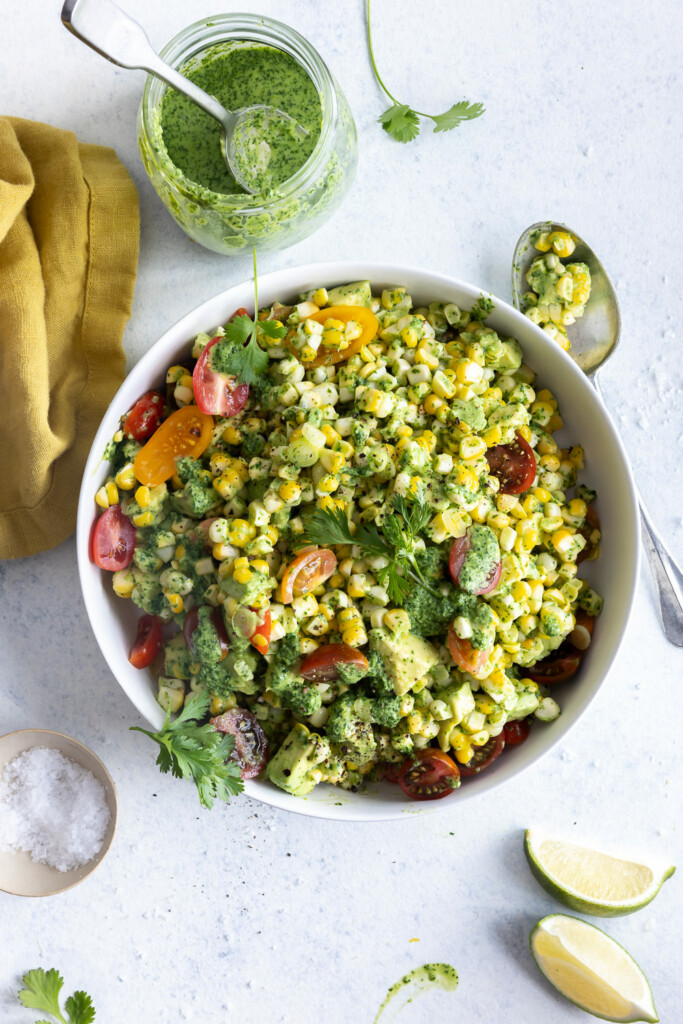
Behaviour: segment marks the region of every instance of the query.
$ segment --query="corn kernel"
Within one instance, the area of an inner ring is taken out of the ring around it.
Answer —
[[[180,594],[174,593],[166,593],[165,596],[171,610],[175,614],[180,614],[184,608],[184,603],[183,598]]]
[[[133,464],[129,461],[119,470],[114,479],[117,486],[123,490],[131,490],[135,485],[136,481],[133,469]]]

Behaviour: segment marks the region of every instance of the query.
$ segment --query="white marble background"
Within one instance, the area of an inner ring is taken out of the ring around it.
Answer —
[[[433,992],[404,1009],[397,1020],[409,1024],[440,1018],[482,1022],[578,1024],[583,1015],[542,982],[528,954],[527,933],[538,918],[559,909],[532,880],[522,855],[522,829],[536,822],[567,836],[591,833],[628,850],[634,843],[681,863],[681,655],[661,635],[647,565],[643,567],[630,632],[591,710],[560,747],[516,781],[464,806],[455,799],[431,818],[373,825],[332,824],[272,810],[246,798],[204,813],[191,787],[159,775],[145,741],[127,728],[140,720],[106,667],[85,617],[72,539],[40,557],[1,564],[0,733],[23,727],[51,727],[82,739],[104,758],[118,784],[121,826],[105,864],[79,888],[61,896],[31,902],[0,893],[0,1019],[15,1024],[34,1019],[14,999],[22,972],[37,965],[60,967],[69,989],[85,987],[94,997],[100,1021],[370,1024],[389,986],[407,970],[431,960],[454,963],[462,980],[455,995]],[[599,250],[617,286],[623,314],[622,349],[602,374],[603,387],[654,520],[682,562],[681,453],[681,160],[680,5],[677,0],[517,4],[504,0],[374,0],[376,51],[391,89],[416,107],[440,112],[462,97],[486,102],[486,116],[448,135],[425,134],[407,147],[392,142],[374,122],[385,105],[370,76],[361,0],[242,0],[240,8],[278,17],[296,27],[320,50],[348,96],[360,133],[360,172],[345,205],[321,231],[288,251],[261,257],[261,272],[321,258],[392,259],[451,273],[508,298],[511,250],[523,226],[546,217],[570,223]],[[249,275],[248,259],[221,258],[192,244],[170,219],[144,176],[135,146],[135,116],[144,77],[106,63],[60,27],[60,0],[3,0],[0,99],[2,111],[73,129],[83,141],[114,145],[139,187],[142,223],[139,281],[125,344],[131,366],[165,328],[197,303]],[[605,926],[644,966],[663,1022],[678,1024],[683,1018],[678,954],[682,902],[680,872],[648,909]],[[216,0],[125,0],[158,46],[193,19],[216,13]]]

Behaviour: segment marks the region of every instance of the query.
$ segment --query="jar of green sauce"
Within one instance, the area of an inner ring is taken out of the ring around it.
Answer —
[[[296,149],[274,151],[284,181],[261,195],[248,195],[230,174],[220,152],[218,123],[158,79],[148,76],[138,115],[138,142],[142,160],[153,186],[173,217],[192,239],[220,254],[239,254],[243,249],[278,250],[302,240],[323,224],[340,204],[352,184],[357,162],[357,139],[355,125],[344,95],[318,53],[300,34],[279,21],[248,14],[222,14],[194,23],[175,36],[162,50],[160,56],[218,99],[229,110],[260,103],[285,110],[308,131]]]

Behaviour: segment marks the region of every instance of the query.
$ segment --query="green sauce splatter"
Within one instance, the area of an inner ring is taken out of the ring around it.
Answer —
[[[456,990],[459,980],[457,972],[452,965],[444,963],[430,963],[414,969],[405,975],[389,989],[387,995],[379,1008],[373,1024],[380,1024],[380,1020],[392,1001],[400,994],[405,998],[396,1008],[392,1020],[396,1017],[404,1007],[413,1001],[417,996],[422,995],[433,986],[439,987],[445,991],[452,992]]]

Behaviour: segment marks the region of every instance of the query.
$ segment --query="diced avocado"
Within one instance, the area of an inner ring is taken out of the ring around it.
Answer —
[[[535,693],[526,691],[519,694],[515,704],[507,713],[507,720],[511,721],[523,718],[535,711],[540,703],[540,697]]]
[[[321,778],[321,772],[315,768],[331,755],[330,745],[327,740],[316,733],[312,733],[303,725],[297,722],[267,766],[267,774],[270,781],[292,795],[303,796],[311,792]]]
[[[448,705],[452,715],[451,724],[456,725],[460,723],[464,718],[468,714],[475,709],[475,703],[470,686],[468,682],[464,682],[460,684],[454,683],[436,693],[435,698],[441,701]]]
[[[370,307],[372,299],[372,295],[370,282],[366,280],[343,285],[333,288],[328,291],[328,303],[330,306],[337,305],[352,305]]]
[[[383,630],[375,630],[371,633],[370,643],[383,659],[387,673],[397,694],[403,695],[425,678],[430,669],[437,664],[439,659],[436,649],[429,642],[411,634],[401,638],[396,638]]]
[[[177,679],[189,679],[199,671],[199,662],[188,648],[182,632],[166,642],[164,649],[165,653],[164,674]]]
[[[459,420],[472,428],[472,430],[479,431],[485,428],[486,424],[486,417],[483,410],[483,404],[481,398],[476,398],[470,401],[466,401],[459,399],[453,399],[450,403],[450,408],[451,414]]]

